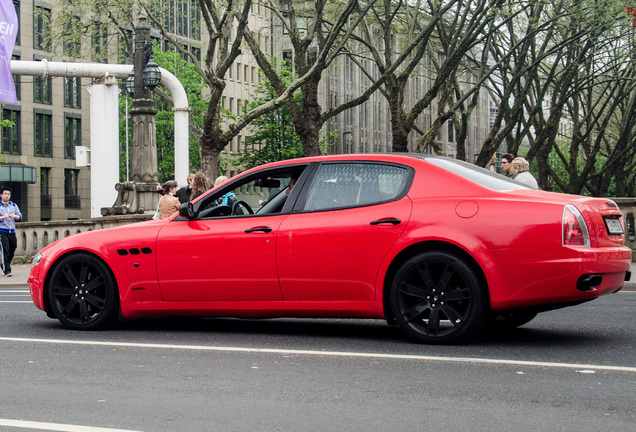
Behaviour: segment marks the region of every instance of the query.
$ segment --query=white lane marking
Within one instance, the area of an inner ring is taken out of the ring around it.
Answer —
[[[140,432],[129,430],[84,426],[52,423],[4,419],[0,418],[0,426],[4,426],[42,430],[51,431],[76,432]]]
[[[13,289],[9,290],[5,289],[0,289],[0,294],[11,293],[29,293],[29,290],[27,289],[20,289],[22,290]]]
[[[222,347],[194,345],[182,345],[122,342],[85,341],[69,340],[24,338],[0,337],[0,341],[81,345],[98,346],[121,347],[150,348],[182,350],[212,351],[221,352],[237,352],[317,356],[350,357],[407,360],[485,364],[518,365],[536,367],[560,368],[617,371],[636,373],[636,367],[566,363],[499,359],[455,357],[400,354],[367,353],[334,351],[301,350],[285,349],[262,348]]]
[[[34,302],[30,301],[0,301],[0,303],[16,303],[31,304]]]

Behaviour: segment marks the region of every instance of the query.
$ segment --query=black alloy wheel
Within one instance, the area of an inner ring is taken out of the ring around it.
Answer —
[[[392,313],[402,330],[419,342],[433,344],[442,344],[455,343],[468,338],[481,329],[486,319],[487,308],[485,304],[484,288],[472,267],[462,259],[450,253],[430,251],[416,255],[404,263],[397,272],[392,284],[390,294],[390,304]]]
[[[90,254],[80,253],[64,257],[54,268],[48,288],[51,309],[54,314],[65,327],[78,330],[92,330],[105,327],[115,321],[118,314],[119,304],[118,293],[113,275],[105,264],[99,259]]]

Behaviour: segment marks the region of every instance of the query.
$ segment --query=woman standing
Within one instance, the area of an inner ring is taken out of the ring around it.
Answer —
[[[193,179],[192,185],[192,189],[189,200],[191,201],[206,192],[210,188],[209,183],[205,175],[201,173],[197,173]]]
[[[525,184],[534,189],[539,189],[538,183],[534,177],[529,171],[529,163],[525,158],[521,157],[517,157],[512,160],[512,166],[515,174],[511,177],[514,179]]]
[[[178,198],[174,196],[177,190],[177,182],[174,180],[170,180],[165,182],[163,186],[163,195],[159,203],[159,210],[160,214],[159,218],[164,219],[170,216],[179,210],[180,203]]]

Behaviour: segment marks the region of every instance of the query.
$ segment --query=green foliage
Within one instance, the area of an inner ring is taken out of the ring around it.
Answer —
[[[562,160],[558,155],[556,150],[552,150],[548,158],[548,163],[557,176],[567,184],[570,183],[570,176],[568,171]],[[556,140],[556,145],[562,154],[568,154],[570,150],[571,144],[570,140],[564,139]],[[595,163],[595,170],[600,171],[608,160],[606,156],[597,153]],[[564,192],[554,180],[553,176],[549,176],[549,181],[554,192]],[[616,188],[615,180],[612,178],[611,182],[608,189],[608,196],[615,196]],[[576,163],[577,164],[576,171],[578,173],[582,172],[586,163],[583,159],[579,157]],[[537,178],[536,160],[531,166],[530,170]],[[586,188],[581,191],[581,195],[590,196],[594,194]]]
[[[203,94],[203,90],[206,86],[195,66],[182,58],[181,54],[175,51],[162,52],[159,48],[155,46],[154,58],[158,65],[174,74],[182,84],[186,92],[190,109],[190,122],[202,127],[204,115],[210,98]],[[161,182],[174,177],[174,116],[171,105],[155,96],[158,110],[157,119],[158,174]],[[189,142],[189,172],[199,171],[201,163],[198,143],[190,133]],[[182,182],[183,179],[176,179]]]

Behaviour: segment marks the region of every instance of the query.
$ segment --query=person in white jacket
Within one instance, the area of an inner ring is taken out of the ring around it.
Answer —
[[[529,162],[525,158],[521,157],[516,157],[512,162],[513,170],[514,168],[515,173],[512,178],[520,182],[525,184],[534,189],[539,189],[538,183],[534,177],[529,171]]]

